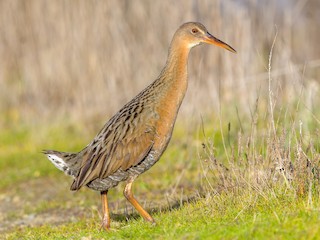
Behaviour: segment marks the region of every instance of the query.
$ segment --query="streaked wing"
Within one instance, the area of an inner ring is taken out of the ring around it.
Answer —
[[[135,114],[123,108],[119,113],[112,118],[104,127],[91,144],[87,146],[83,158],[79,174],[74,181],[71,187],[72,190],[76,190],[97,178],[105,178],[117,171],[119,169],[126,170],[133,166],[137,165],[140,161],[144,159],[151,149],[153,145],[155,136],[156,135],[155,128],[152,124],[154,122],[151,115],[140,114],[144,110],[134,109],[139,112],[139,114]],[[144,124],[148,121],[148,125]]]

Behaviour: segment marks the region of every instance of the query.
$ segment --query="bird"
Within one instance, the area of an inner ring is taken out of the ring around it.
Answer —
[[[70,153],[51,150],[42,151],[57,168],[74,178],[69,190],[76,191],[85,186],[96,191],[100,191],[102,207],[102,228],[110,231],[110,217],[107,194],[109,189],[115,187],[122,181],[126,182],[123,192],[124,196],[147,222],[155,224],[153,217],[142,207],[133,194],[132,185],[137,177],[152,167],[159,159],[169,144],[178,112],[186,92],[188,83],[188,73],[187,69],[189,53],[192,48],[203,43],[219,46],[234,53],[237,53],[231,46],[210,34],[204,25],[198,22],[188,22],[181,25],[174,34],[169,49],[166,63],[158,77],[135,97],[121,108],[103,127],[90,143],[79,152],[75,153]]]

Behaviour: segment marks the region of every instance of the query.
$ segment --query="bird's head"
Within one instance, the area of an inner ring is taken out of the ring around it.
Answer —
[[[202,43],[212,44],[226,49],[234,53],[236,53],[236,52],[232,47],[220,40],[215,37],[208,32],[205,26],[200,23],[196,22],[189,22],[182,25],[181,25],[179,29],[177,30],[176,34],[183,42],[189,49]]]

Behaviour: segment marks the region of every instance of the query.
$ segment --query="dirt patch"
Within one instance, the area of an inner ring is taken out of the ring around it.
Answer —
[[[100,193],[87,189],[83,189],[78,192],[73,192],[69,191],[70,181],[67,181],[63,176],[60,178],[51,178],[49,177],[32,179],[26,182],[19,183],[14,186],[1,191],[0,196],[0,233],[9,232],[13,231],[18,228],[31,227],[45,225],[59,225],[64,223],[75,222],[82,218],[96,218],[99,222],[100,210]],[[175,186],[173,195],[172,189],[168,191],[160,190],[137,192],[137,196],[143,206],[151,212],[163,211],[174,208],[182,203],[186,202],[186,186]],[[131,205],[127,203],[122,194],[122,186],[110,192],[110,201],[111,217],[117,221],[124,221],[129,218],[136,218],[138,215]]]
[[[66,222],[72,222],[78,217],[83,216],[84,211],[82,206],[72,206],[72,199],[73,195],[72,193],[66,194],[68,190],[67,184],[55,184],[52,179],[48,178],[47,179],[40,178],[36,179],[33,179],[27,182],[20,183],[10,188],[3,190],[0,194],[0,232],[7,232],[18,227],[29,227],[47,224],[55,225]]]
[[[33,213],[18,215],[14,217],[8,217],[4,216],[4,219],[1,221],[0,232],[9,232],[14,229],[18,228],[29,227],[40,226],[46,224],[54,225],[58,225],[63,223],[76,221],[78,217],[83,217],[83,211],[79,211],[78,209],[51,209],[45,212],[37,213]]]

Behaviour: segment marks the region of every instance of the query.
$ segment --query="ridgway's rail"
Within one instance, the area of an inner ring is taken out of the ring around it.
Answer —
[[[44,152],[52,163],[58,168],[74,178],[71,190],[79,190],[83,185],[101,192],[103,215],[102,225],[106,230],[110,230],[110,218],[107,197],[108,189],[117,186],[119,182],[126,181],[124,196],[132,204],[145,220],[154,223],[154,219],[142,207],[134,197],[131,189],[133,181],[157,162],[165,150],[170,140],[177,114],[187,89],[187,65],[190,49],[202,43],[213,44],[235,53],[236,52],[232,47],[211,35],[201,23],[193,22],[188,22],[179,27],[173,37],[169,50],[167,61],[158,78],[120,109],[103,127],[90,144],[78,153],[69,153],[52,150],[45,150]]]

